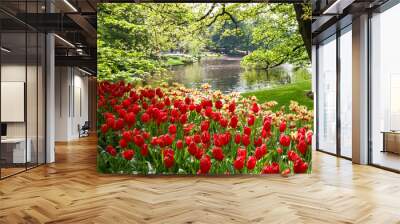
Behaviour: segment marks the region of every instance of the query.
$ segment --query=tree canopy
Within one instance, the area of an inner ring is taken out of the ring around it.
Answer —
[[[104,3],[98,5],[98,69],[99,79],[130,79],[134,77],[143,78],[154,73],[163,73],[168,66],[162,58],[162,53],[176,51],[198,57],[204,52],[209,51],[230,54],[246,55],[241,62],[245,66],[263,69],[268,69],[286,63],[301,65],[309,63],[308,54],[299,29],[298,19],[293,4],[240,3],[181,4],[175,3],[162,4],[148,3],[139,4],[121,3]]]

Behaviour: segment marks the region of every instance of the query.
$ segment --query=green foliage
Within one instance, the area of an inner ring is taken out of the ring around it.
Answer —
[[[244,57],[242,64],[250,67],[262,69],[268,69],[276,67],[285,63],[290,63],[296,65],[304,65],[309,63],[309,59],[301,37],[293,8],[289,5],[278,5],[274,6],[266,6],[265,10],[268,12],[261,15],[256,19],[256,25],[252,32],[252,44],[258,48],[248,55]]]
[[[309,60],[298,27],[292,4],[251,4],[229,3],[197,4],[162,4],[148,3],[144,4],[114,3],[100,3],[98,7],[98,80],[116,80],[121,79],[129,81],[147,79],[155,75],[163,74],[169,66],[191,63],[193,58],[200,58],[206,50],[231,54],[249,54],[243,58],[242,64],[249,67],[267,69],[275,67],[285,63],[300,65],[308,64]],[[189,57],[179,58],[169,58],[162,55],[172,51],[176,51],[189,55]]]
[[[117,80],[121,79],[129,81],[146,79],[152,75],[165,72],[166,67],[177,62],[169,61],[165,62],[161,57],[162,53],[171,50],[177,50],[197,55],[199,55],[205,45],[202,40],[205,40],[197,35],[190,35],[193,27],[187,25],[193,21],[194,16],[190,5],[184,4],[126,4],[103,3],[98,5],[98,80]],[[189,62],[184,59],[184,63]]]

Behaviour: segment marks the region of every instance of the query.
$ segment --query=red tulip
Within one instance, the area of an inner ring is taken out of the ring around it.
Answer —
[[[204,131],[203,133],[202,131],[201,139],[202,143],[206,144],[210,142],[210,137],[211,139],[210,133],[208,131]]]
[[[200,170],[202,174],[204,174],[208,173],[211,167],[211,161],[209,156],[208,155],[204,156],[204,157],[200,159]]]
[[[195,142],[196,143],[200,143],[201,141],[201,136],[199,134],[195,134],[193,137],[193,138]]]
[[[223,103],[219,100],[218,99],[215,103],[215,107],[218,109],[221,109],[223,105]]]
[[[168,129],[168,132],[172,135],[176,133],[177,131],[177,127],[173,124],[171,124]]]
[[[196,107],[195,106],[194,104],[190,104],[189,106],[189,110],[192,111],[194,111]]]
[[[115,98],[110,100],[110,105],[114,105],[118,102],[117,101]]]
[[[277,149],[277,153],[280,154],[284,153],[283,152],[282,148],[278,147]]]
[[[306,128],[303,127],[298,129],[298,133],[304,136],[306,133]]]
[[[149,139],[150,137],[150,133],[146,132],[142,132],[144,133],[142,135],[144,139]]]
[[[213,105],[211,100],[208,100],[206,99],[201,102],[202,106],[204,109],[208,107],[212,107]]]
[[[108,118],[107,118],[106,122],[107,126],[113,128],[115,124],[115,119],[112,117]]]
[[[239,170],[243,169],[245,161],[245,157],[237,157],[233,164],[235,169]]]
[[[305,141],[305,135],[304,135],[300,133],[298,133],[296,137],[296,141],[298,142],[301,141]]]
[[[131,108],[131,111],[129,111],[136,115],[141,109],[139,105],[137,104],[133,104]],[[147,103],[146,105],[145,103],[146,106],[143,106],[143,109],[147,109]]]
[[[127,147],[127,143],[125,139],[121,138],[123,139],[120,139],[119,144],[121,148],[123,148]]]
[[[188,97],[185,98],[185,103],[189,105],[191,103],[191,99]]]
[[[179,149],[182,149],[183,147],[183,141],[182,140],[178,140],[176,143],[176,147]]]
[[[279,141],[281,145],[286,147],[290,146],[291,139],[290,138],[288,135],[281,135]]]
[[[123,153],[123,157],[127,160],[131,160],[133,157],[135,153],[135,151],[131,149],[127,149],[129,150],[125,150]]]
[[[205,120],[201,122],[200,127],[200,128],[202,132],[207,131],[208,131],[210,124],[209,120]]]
[[[201,159],[204,153],[205,152],[201,149],[199,148],[198,147],[195,155],[196,159]]]
[[[164,94],[163,93],[161,89],[159,88],[157,88],[156,91],[156,95],[160,98],[162,98]]]
[[[231,113],[233,113],[235,111],[236,105],[234,101],[232,101],[229,105],[229,107],[228,108]]]
[[[307,145],[305,141],[303,140],[302,140],[297,144],[297,148],[304,156],[307,150]]]
[[[147,123],[150,119],[150,115],[146,113],[143,113],[141,117],[141,121],[144,123]]]
[[[308,132],[307,134],[306,141],[308,145],[311,145],[312,143],[312,137],[313,133],[312,132]]]
[[[117,152],[115,148],[113,146],[109,145],[106,147],[106,151],[112,156],[116,156]]]
[[[205,115],[208,117],[212,117],[211,116],[213,112],[211,107],[207,107],[205,111]]]
[[[212,151],[213,157],[217,160],[222,161],[224,158],[224,156],[222,148],[218,147],[214,147]]]
[[[267,117],[264,119],[263,128],[263,129],[267,131],[268,133],[271,129],[272,118],[271,117]]]
[[[247,168],[250,170],[254,169],[255,165],[256,165],[256,161],[257,161],[255,157],[251,156],[248,158],[247,164]]]
[[[257,103],[253,103],[252,107],[252,111],[257,114],[259,111],[259,107]]]
[[[139,147],[142,147],[144,143],[144,138],[140,135],[135,135],[133,138],[134,143]]]
[[[171,117],[178,118],[180,114],[179,110],[177,109],[172,109],[171,112]]]
[[[288,157],[289,160],[294,161],[298,160],[300,157],[296,154],[297,153],[291,150],[290,149],[287,153]]]
[[[128,112],[124,109],[118,109],[117,111],[119,115],[120,118],[125,117],[127,113]]]
[[[174,163],[174,157],[170,155],[166,155],[168,156],[164,156],[164,165],[166,168],[170,168],[173,167]]]
[[[257,148],[257,146],[261,146],[262,142],[262,138],[260,137],[259,137],[254,140],[254,144]]]
[[[197,104],[196,107],[196,112],[199,113],[201,112],[202,108],[203,107],[199,104]]]
[[[250,136],[246,134],[245,133],[242,137],[242,144],[247,147],[250,143]]]
[[[304,162],[300,159],[299,159],[295,161],[294,165],[293,169],[294,167],[294,172],[297,173],[305,173],[308,169],[308,163],[306,162]]]
[[[187,137],[186,135],[185,140],[186,145],[190,145],[192,142],[192,137],[188,136]]]
[[[188,108],[187,105],[183,104],[181,104],[179,108],[179,109],[181,113],[181,114],[185,114],[186,113]]]
[[[173,140],[171,136],[167,134],[165,135],[164,135],[162,139],[164,144],[164,146],[170,146],[172,144]]]
[[[265,129],[263,129],[261,135],[261,137],[265,139],[266,138],[270,135],[269,134]]]
[[[101,127],[101,131],[104,135],[108,130],[109,128],[107,124],[102,124]]]
[[[196,155],[198,149],[196,143],[192,142],[191,142],[188,147],[188,151],[191,155],[195,156],[193,155]]]
[[[238,123],[238,119],[237,116],[232,116],[230,122],[230,124],[229,124],[232,128],[236,129]]]
[[[121,118],[119,118],[115,123],[115,130],[121,130],[124,126],[124,120]]]
[[[249,115],[248,121],[248,125],[250,126],[254,125],[255,120],[255,116],[253,115]]]
[[[235,157],[241,157],[246,158],[247,154],[247,150],[244,148],[238,148],[237,151],[237,156]]]
[[[267,148],[265,144],[263,144],[259,147],[256,147],[255,152],[255,156],[257,160],[260,160],[267,152]]]
[[[284,132],[286,128],[286,121],[282,121],[280,124],[279,128],[280,132]]]
[[[186,114],[182,114],[179,119],[179,120],[181,124],[185,124],[187,121],[187,115]]]
[[[223,138],[223,145],[226,145],[230,142],[231,138],[231,133],[227,131],[224,135]]]
[[[127,142],[131,141],[131,133],[128,131],[124,131],[122,134],[122,138]]]
[[[164,157],[168,156],[172,156],[173,158],[174,154],[174,151],[170,148],[165,149],[163,151],[163,155]]]
[[[152,137],[151,142],[150,141],[151,145],[156,146],[154,145],[158,145],[158,138],[156,137]]]
[[[130,106],[131,102],[129,99],[126,99],[122,101],[122,103],[123,107],[128,108]]]
[[[141,149],[141,155],[145,157],[147,156],[149,152],[148,149],[148,145],[147,144],[143,144],[142,148]]]
[[[235,136],[235,140],[234,140],[236,144],[240,144],[241,140],[241,136],[238,132]]]
[[[220,119],[219,122],[222,127],[226,128],[228,125],[228,120],[224,119]]]
[[[125,120],[128,124],[134,124],[136,119],[135,118],[135,114],[132,112],[130,112],[126,115]]]
[[[265,167],[262,170],[262,174],[274,174],[279,173],[279,164],[275,162],[274,162],[270,165],[263,166]]]
[[[250,136],[251,134],[251,128],[249,127],[244,127],[244,132],[245,134]]]

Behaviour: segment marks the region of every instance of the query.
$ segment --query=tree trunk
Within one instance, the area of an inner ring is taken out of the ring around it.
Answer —
[[[309,57],[311,61],[312,36],[311,25],[311,21],[310,19],[304,20],[302,17],[304,13],[303,6],[302,4],[294,4],[294,9],[296,13],[296,18],[299,26],[299,30],[300,32]]]

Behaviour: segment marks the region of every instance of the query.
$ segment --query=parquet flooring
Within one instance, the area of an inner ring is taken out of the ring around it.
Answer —
[[[400,175],[372,167],[355,165],[348,161],[318,152],[314,152],[314,171],[312,175],[301,175],[285,178],[278,175],[261,176],[211,177],[145,177],[101,175],[96,172],[96,139],[92,137],[67,144],[57,144],[56,151],[57,163],[40,167],[7,179],[0,181],[0,223],[153,223],[362,223],[400,223]]]

